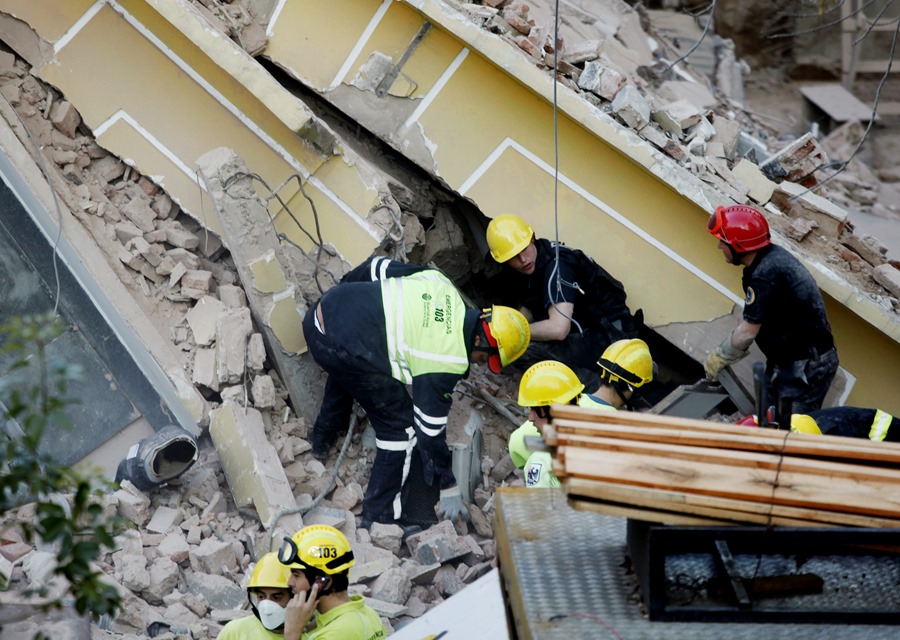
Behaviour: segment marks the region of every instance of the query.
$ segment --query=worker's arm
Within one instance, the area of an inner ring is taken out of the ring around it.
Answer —
[[[757,323],[751,323],[742,319],[732,333],[730,337],[732,346],[741,351],[747,351],[760,331],[761,324]]]
[[[713,351],[709,354],[704,363],[704,367],[707,378],[715,381],[722,369],[739,361],[748,355],[749,348],[759,332],[762,324],[752,323],[742,319],[729,336]]]
[[[565,339],[569,334],[571,327],[571,319],[574,313],[574,303],[566,302],[561,302],[552,304],[548,307],[548,319],[535,322],[530,325],[532,341],[560,341]]]
[[[284,640],[299,640],[303,637],[303,632],[315,612],[317,603],[319,586],[314,584],[307,593],[305,590],[293,595],[285,608]]]

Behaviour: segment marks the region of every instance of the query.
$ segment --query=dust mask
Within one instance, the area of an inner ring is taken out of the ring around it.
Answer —
[[[281,606],[270,600],[263,600],[257,605],[257,609],[260,621],[266,629],[272,631],[282,626],[285,620],[285,614],[284,610]]]

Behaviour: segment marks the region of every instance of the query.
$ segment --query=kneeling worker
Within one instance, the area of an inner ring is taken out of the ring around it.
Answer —
[[[572,404],[598,410],[618,410],[624,406],[631,411],[631,401],[636,390],[653,379],[653,364],[648,346],[640,339],[617,340],[606,349],[599,361],[601,384],[593,394],[583,394],[584,385],[569,367],[557,361],[544,361],[531,366],[520,380],[518,404],[530,408],[529,419],[511,434],[508,447],[511,458],[518,468],[525,469],[525,483],[527,487],[559,487],[559,480],[552,474],[551,455],[545,451],[530,451],[525,445],[524,437],[539,437],[550,420],[550,404]]]
[[[290,569],[289,585],[294,595],[285,607],[284,640],[371,640],[386,638],[387,632],[377,613],[365,603],[362,595],[347,595],[349,569],[356,563],[347,538],[336,528],[326,525],[311,525],[300,530],[291,538],[285,537],[277,558]],[[315,627],[307,633],[302,632],[316,611]]]

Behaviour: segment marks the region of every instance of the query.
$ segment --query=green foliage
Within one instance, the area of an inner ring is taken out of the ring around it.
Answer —
[[[50,313],[22,318],[13,318],[0,329],[5,338],[3,352],[13,356],[11,367],[0,387],[0,396],[6,408],[5,419],[16,421],[22,432],[0,435],[0,514],[30,502],[36,505],[34,522],[18,522],[30,540],[35,536],[58,547],[55,575],[65,577],[70,585],[70,596],[78,613],[113,614],[119,605],[119,596],[115,588],[102,580],[103,574],[92,567],[104,548],[113,548],[113,538],[122,528],[122,520],[105,512],[100,498],[110,486],[105,480],[60,464],[39,449],[43,436],[61,428],[71,428],[71,421],[65,410],[76,401],[66,396],[69,385],[80,373],[67,363],[49,360],[47,348],[63,331],[64,323]]]

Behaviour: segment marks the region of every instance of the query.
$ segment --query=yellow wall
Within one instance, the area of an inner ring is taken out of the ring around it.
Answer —
[[[541,236],[559,239],[590,254],[625,284],[632,309],[642,308],[650,326],[707,321],[730,313],[734,304],[741,302],[740,270],[726,263],[705,228],[707,216],[716,205],[729,203],[726,197],[709,188],[563,87],[558,90],[559,186],[555,189],[555,151],[552,82],[523,52],[453,13],[435,0],[410,0],[388,3],[356,0],[337,3],[341,10],[354,12],[329,39],[321,35],[334,21],[331,2],[327,7],[310,0],[288,0],[282,13],[274,18],[270,43],[265,54],[315,88],[403,152],[413,147],[427,149],[429,158],[416,160],[471,200],[488,216],[514,211],[527,219]],[[812,270],[827,296],[843,363],[859,381],[849,399],[849,403],[871,403],[877,401],[900,414],[896,385],[900,377],[900,324],[830,275]],[[433,26],[401,70],[416,88],[409,101],[360,99],[357,91],[332,92],[337,82],[348,86],[375,51],[388,55],[396,63],[414,35],[427,20]],[[871,354],[886,354],[879,369],[866,364]],[[391,109],[400,117],[384,118]]]
[[[359,162],[318,150],[295,133],[312,117],[298,99],[285,106],[284,90],[253,87],[253,77],[236,77],[249,60],[252,74],[261,75],[259,66],[228,40],[213,33],[177,0],[123,0],[107,3],[66,3],[66,11],[55,11],[55,0],[0,1],[0,11],[13,11],[56,47],[55,57],[37,71],[41,78],[56,87],[76,106],[86,125],[96,132],[99,144],[133,163],[139,171],[157,181],[185,210],[217,233],[222,232],[216,213],[197,175],[196,159],[215,147],[227,146],[238,152],[250,168],[274,189],[294,173],[311,178],[306,191],[330,219],[322,222],[324,241],[333,243],[350,261],[359,261],[370,253],[384,234],[364,219],[381,198],[371,179],[358,173]],[[311,249],[312,244],[274,200],[270,206],[282,232],[304,249]],[[237,71],[226,68],[208,52],[219,50],[219,57],[238,59]],[[198,23],[191,37],[209,37],[209,42],[195,42],[180,30],[189,28],[191,19]],[[299,189],[291,180],[280,195],[289,202]],[[304,199],[300,217],[311,209]],[[308,228],[315,228],[309,212]]]
[[[554,155],[552,81],[523,52],[467,21],[434,0],[342,0],[338,1],[288,0],[272,18],[267,57],[325,95],[348,100],[346,110],[400,150],[423,149],[429,160],[416,160],[491,216],[510,210],[522,214],[543,237],[556,237],[588,252],[626,284],[632,309],[642,307],[651,326],[706,321],[727,314],[740,298],[740,270],[725,264],[704,227],[709,210],[726,200],[562,86],[558,96],[558,218],[554,216]],[[15,12],[49,42],[63,45],[38,73],[65,94],[109,150],[134,162],[139,171],[157,179],[184,208],[215,230],[219,226],[194,174],[197,158],[214,147],[230,146],[274,188],[296,171],[309,178],[306,190],[315,201],[324,237],[354,264],[368,255],[384,235],[365,220],[381,196],[358,158],[316,149],[297,134],[312,116],[256,63],[183,6],[183,0],[112,0],[106,3],[67,2],[61,11],[57,0],[0,0],[0,11]],[[850,403],[880,403],[900,414],[896,385],[900,377],[900,324],[830,274],[814,273],[830,298],[829,308],[844,365],[859,379]],[[403,68],[395,88],[411,88],[410,98],[352,101],[360,92],[347,86],[376,50],[397,62],[426,20],[433,26]],[[303,226],[314,234],[312,209],[290,181],[282,194]],[[279,227],[304,249],[312,244],[287,215],[271,205]]]

